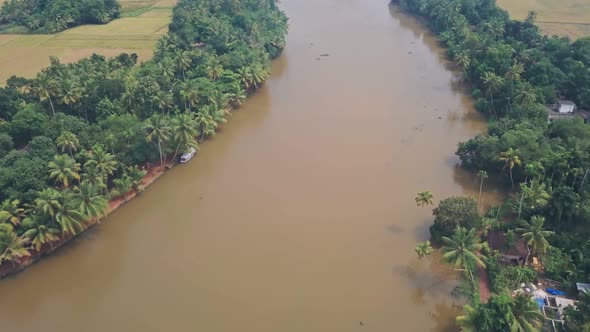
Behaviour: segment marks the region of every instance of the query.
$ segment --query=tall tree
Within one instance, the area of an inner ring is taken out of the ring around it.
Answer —
[[[218,80],[222,74],[224,69],[223,68],[223,67],[218,60],[215,60],[210,63],[207,68],[207,74],[209,78],[210,79],[214,81]]]
[[[52,188],[47,188],[39,193],[37,198],[35,199],[34,203],[36,211],[51,218],[55,223],[55,216],[58,210],[61,209],[61,196],[60,192]]]
[[[191,107],[194,107],[197,103],[199,99],[199,90],[197,84],[193,79],[188,81],[184,81],[178,84],[178,94],[182,103],[183,103],[185,112],[191,112]]]
[[[101,217],[107,209],[108,205],[108,201],[100,192],[100,187],[85,181],[82,181],[78,187],[74,188],[73,195],[73,205],[78,207],[79,211],[86,217]]]
[[[177,143],[177,146],[172,160],[176,160],[176,156],[181,149],[193,148],[198,149],[198,143],[196,139],[198,133],[198,123],[191,114],[183,114],[176,117],[172,119],[172,127],[171,134],[172,132],[173,141]]]
[[[477,326],[477,322],[478,314],[477,309],[467,303],[463,308],[464,314],[456,317],[456,324],[460,327],[462,332],[478,332]]]
[[[481,199],[483,186],[484,180],[488,178],[488,175],[486,171],[482,170],[478,171],[477,175],[480,179],[480,183],[478,201],[478,207],[482,208],[481,207]]]
[[[544,318],[535,302],[528,296],[524,294],[517,294],[514,298],[511,304],[511,308],[513,319],[511,326],[511,332],[534,332],[539,331],[544,321]]]
[[[61,230],[63,234],[69,233],[73,235],[77,234],[83,228],[82,226],[83,216],[79,209],[73,204],[74,200],[73,193],[69,192],[64,192],[62,197],[63,201],[61,205],[60,209],[58,209],[55,215],[55,219],[60,226]]]
[[[415,199],[417,206],[432,206],[433,204],[433,199],[434,197],[431,191],[425,191],[417,194],[417,196]]]
[[[47,244],[51,245],[51,244],[59,239],[58,234],[61,232],[56,228],[43,222],[39,216],[31,216],[22,221],[25,226],[26,224],[26,230],[23,235],[27,237],[33,246],[36,250],[40,250],[43,245]]]
[[[501,88],[504,82],[502,77],[499,76],[494,73],[490,72],[485,72],[482,77],[483,84],[488,95],[490,99],[492,110],[497,117],[497,114],[494,105],[494,94],[498,92]]]
[[[460,52],[455,56],[455,60],[459,66],[460,66],[464,74],[466,73],[469,68],[471,64],[471,59],[470,55],[466,52]]]
[[[145,125],[146,135],[146,141],[150,143],[155,144],[158,148],[159,153],[160,157],[160,165],[164,165],[164,157],[162,147],[170,138],[171,130],[170,126],[167,123],[166,119],[160,116],[153,116],[147,120]]]
[[[8,222],[15,226],[19,225],[21,221],[25,216],[25,210],[18,199],[5,199],[0,206],[0,223]]]
[[[469,273],[473,285],[475,288],[475,283],[472,271],[472,267],[476,266],[485,267],[480,251],[483,247],[483,246],[475,233],[475,229],[468,230],[462,227],[458,227],[452,237],[442,237],[443,244],[442,251],[443,253],[442,260],[456,269],[461,268]]]
[[[521,166],[522,162],[519,155],[519,151],[512,148],[510,148],[506,151],[501,153],[500,156],[499,160],[505,162],[505,166],[504,167],[509,169],[509,173],[512,186],[513,190],[515,186],[514,183],[513,174],[513,170],[515,166]]]
[[[55,117],[55,109],[53,104],[52,97],[58,96],[59,87],[58,82],[47,74],[41,74],[37,76],[36,82],[35,91],[40,100],[43,101],[48,100],[53,114]]]
[[[10,262],[14,264],[19,261],[22,257],[31,256],[27,249],[26,251],[25,245],[27,242],[27,238],[19,237],[13,230],[12,225],[6,224],[0,224],[0,265],[4,262]]]
[[[526,82],[519,87],[517,93],[515,97],[515,101],[520,105],[526,107],[530,107],[536,103],[538,99],[537,93],[530,83]]]
[[[508,70],[505,75],[505,79],[509,80],[510,82],[511,94],[511,98],[514,94],[514,82],[520,81],[522,73],[524,72],[524,68],[522,64],[517,62],[512,65]]]
[[[51,179],[55,179],[55,181],[61,183],[67,189],[70,185],[71,181],[76,180],[80,181],[80,177],[79,173],[81,169],[80,164],[76,162],[74,158],[64,154],[55,156],[53,160],[49,162],[49,175]]]
[[[90,152],[88,161],[85,164],[85,168],[90,169],[94,168],[99,174],[102,173],[106,177],[111,176],[117,169],[118,163],[114,155],[108,152],[100,145],[95,145]]]
[[[153,97],[153,99],[157,106],[162,112],[162,114],[167,114],[174,106],[174,101],[172,95],[169,94],[162,91],[159,91],[157,95]]]
[[[434,250],[431,245],[430,241],[420,242],[415,248],[415,251],[418,256],[419,260],[425,257],[429,257],[433,252]]]
[[[545,218],[541,216],[532,216],[530,222],[524,221],[520,221],[520,227],[516,228],[516,231],[520,233],[528,246],[529,252],[525,260],[525,264],[527,263],[531,253],[541,256],[546,254],[550,246],[547,238],[554,234],[554,232],[545,230],[544,229]]]
[[[183,80],[186,80],[186,70],[190,68],[192,63],[192,60],[190,52],[181,50],[176,53],[174,59],[175,64],[178,69],[182,72]]]
[[[76,135],[68,131],[64,131],[57,137],[56,142],[57,145],[60,149],[62,153],[67,151],[73,159],[73,153],[77,151],[80,147],[79,141]]]

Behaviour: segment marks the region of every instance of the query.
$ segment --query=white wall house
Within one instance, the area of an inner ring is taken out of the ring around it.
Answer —
[[[567,113],[574,113],[576,106],[574,102],[565,100],[561,100],[557,102],[558,108],[558,112],[562,114]]]

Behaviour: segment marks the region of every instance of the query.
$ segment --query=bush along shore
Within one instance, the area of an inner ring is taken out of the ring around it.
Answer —
[[[433,241],[440,243],[444,261],[453,268],[464,272],[470,302],[456,322],[465,331],[539,331],[552,325],[570,331],[583,331],[590,326],[590,295],[578,294],[576,283],[590,283],[590,147],[590,105],[590,37],[576,40],[542,35],[535,23],[535,13],[531,12],[525,21],[513,20],[491,0],[398,0],[402,9],[417,16],[437,34],[449,57],[455,61],[464,79],[470,83],[477,110],[487,115],[489,122],[488,132],[460,144],[457,152],[463,167],[477,173],[480,189],[489,176],[503,180],[511,190],[509,196],[502,205],[480,216],[481,188],[478,200],[456,197],[441,201],[441,205],[433,211],[435,218],[431,231]],[[544,317],[530,296],[543,300],[539,293],[531,294],[532,286],[522,287],[522,283],[561,288],[571,298],[578,300],[577,307],[560,308],[555,316]],[[480,281],[485,286],[479,298],[475,276],[478,270],[489,275],[490,285]],[[418,245],[416,251],[420,257],[428,256],[432,250],[429,241]],[[424,191],[416,200],[420,205],[430,205],[433,194]]]
[[[136,55],[123,54],[111,59],[96,55],[71,64],[64,64],[55,59],[32,80],[13,76],[0,91],[0,277],[20,270],[63,244],[133,197],[176,161],[179,155],[193,148],[197,149],[202,141],[215,134],[217,127],[225,121],[229,110],[237,107],[269,77],[271,59],[279,55],[285,44],[287,19],[274,0],[181,0],[175,7],[169,33],[158,42],[152,60],[138,65]]]

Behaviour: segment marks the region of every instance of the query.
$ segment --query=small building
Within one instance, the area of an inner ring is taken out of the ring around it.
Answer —
[[[585,123],[590,124],[590,111],[578,109],[576,105],[573,101],[567,100],[558,100],[557,103],[550,105],[545,105],[548,113],[548,122],[550,123],[556,120],[568,119],[572,119],[576,117],[580,117]]]
[[[500,254],[500,258],[505,262],[511,263],[515,265],[522,264],[528,255],[528,249],[523,239],[519,239],[511,246],[509,246],[507,241],[506,234],[500,230],[489,230],[487,236],[487,241],[491,250],[497,250]]]
[[[565,100],[559,100],[557,103],[557,111],[561,114],[563,114],[574,113],[576,109],[576,105],[573,101]]]
[[[576,116],[582,118],[585,124],[590,124],[590,111],[578,109],[575,113]]]
[[[576,283],[576,285],[577,289],[580,294],[583,293],[590,293],[590,284],[584,283]]]

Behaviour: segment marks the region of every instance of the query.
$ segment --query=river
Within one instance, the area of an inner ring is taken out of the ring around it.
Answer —
[[[0,282],[0,330],[30,332],[178,331],[249,332],[451,331],[461,300],[449,295],[456,283],[454,275],[431,260],[418,261],[414,252],[415,243],[427,239],[432,216],[429,208],[418,208],[413,200],[417,192],[431,189],[438,199],[457,194],[478,195],[478,180],[457,168],[456,145],[486,128],[433,37],[418,22],[388,6],[388,0],[285,0],[281,3],[291,21],[286,51],[273,64],[272,77],[199,152],[198,158],[169,172],[144,193],[67,246],[23,272]]]

